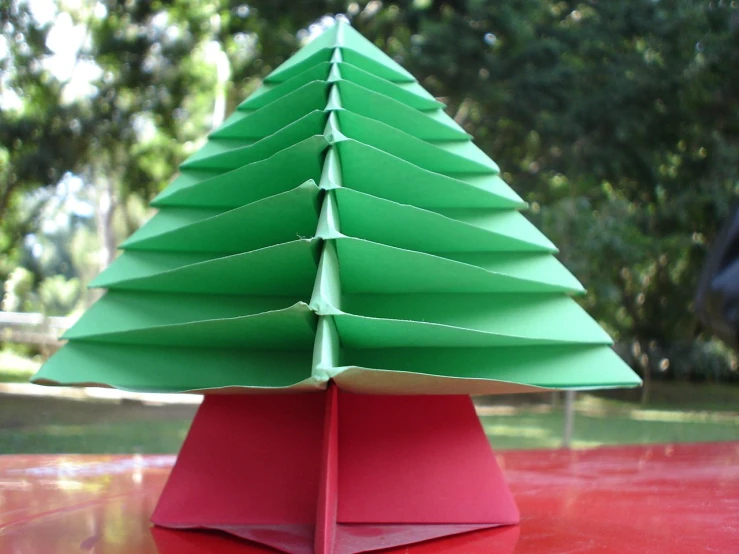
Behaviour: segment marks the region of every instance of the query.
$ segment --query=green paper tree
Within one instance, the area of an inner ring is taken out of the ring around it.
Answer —
[[[611,339],[569,295],[583,292],[581,285],[554,257],[557,248],[517,211],[527,206],[500,177],[498,168],[411,75],[345,23],[339,22],[266,77],[263,86],[238,107],[201,149],[183,163],[175,180],[151,203],[160,211],[121,246],[124,251],[92,284],[108,291],[62,338],[69,340],[32,379],[41,384],[110,386],[126,390],[168,392],[227,390],[233,392],[306,391],[326,388],[331,379],[343,390],[380,394],[483,394],[635,386],[641,381],[611,349]]]

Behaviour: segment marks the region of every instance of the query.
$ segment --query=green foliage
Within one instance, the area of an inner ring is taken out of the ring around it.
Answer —
[[[238,2],[223,0],[193,3],[182,0],[106,2],[103,16],[94,9],[94,2],[67,12],[90,36],[77,57],[101,68],[92,94],[69,99],[67,83],[57,80],[49,69],[48,26],[36,26],[26,3],[15,1],[0,10],[2,34],[8,45],[0,88],[15,90],[22,99],[22,108],[0,108],[0,280],[20,262],[34,270],[36,287],[45,275],[40,266],[21,252],[25,237],[38,233],[40,222],[26,213],[29,200],[71,171],[91,187],[90,202],[100,207],[100,191],[111,190],[114,239],[123,239],[144,218],[143,202],[161,189],[211,126],[215,98],[225,91],[227,112],[259,85],[259,79],[287,58],[325,14],[344,12],[361,32],[407,67],[427,88],[447,102],[451,113],[503,169],[505,179],[532,204],[530,216],[561,249],[561,257],[590,290],[581,302],[611,332],[638,369],[676,376],[703,372],[707,377],[736,376],[736,362],[727,352],[702,337],[692,312],[692,299],[703,258],[739,188],[739,11],[732,2],[626,0],[619,2],[435,0],[359,1],[319,0]],[[224,54],[231,75],[224,85],[215,68]],[[64,274],[88,280],[89,268]],[[77,235],[92,226],[81,225],[69,235]],[[46,268],[63,263],[47,260]]]
[[[13,346],[0,349],[0,383],[20,382],[27,383],[29,378],[38,370],[40,363],[38,360],[30,357],[28,350],[14,344]]]
[[[1,308],[5,311],[20,312],[39,312],[49,316],[61,316],[68,315],[76,309],[83,298],[83,290],[80,280],[75,277],[68,279],[63,275],[59,274],[43,279],[37,286],[34,282],[34,274],[20,265],[14,269],[4,284],[4,294]]]
[[[39,298],[42,308],[42,312],[50,316],[62,316],[72,312],[81,299],[82,287],[79,279],[75,278],[70,279],[66,279],[61,275],[57,275],[44,279],[39,286]]]
[[[547,2],[492,3],[475,1],[434,4],[417,17],[409,59],[448,100],[461,121],[506,172],[506,178],[532,203],[533,218],[562,250],[561,256],[590,290],[583,302],[617,339],[633,346],[635,366],[671,374],[698,333],[691,303],[705,253],[739,188],[738,112],[736,108],[738,73],[739,10],[729,4],[673,1],[653,2],[635,0],[609,3]],[[736,371],[726,356],[722,373]]]
[[[33,294],[34,284],[34,278],[32,272],[23,267],[19,266],[14,269],[4,283],[4,294],[2,304],[2,310],[15,312],[32,311],[37,307]]]

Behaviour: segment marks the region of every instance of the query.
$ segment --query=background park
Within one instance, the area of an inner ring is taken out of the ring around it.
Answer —
[[[192,400],[170,403],[161,398],[58,391],[43,395],[25,381],[58,345],[55,335],[98,297],[84,285],[116,256],[116,247],[152,214],[147,202],[176,174],[177,164],[202,145],[207,133],[259,86],[263,77],[334,20],[329,14],[344,14],[353,26],[410,71],[502,168],[503,177],[530,205],[527,215],[560,249],[559,257],[589,291],[578,300],[616,340],[616,349],[645,380],[643,389],[577,395],[573,446],[739,439],[739,373],[736,354],[701,327],[695,314],[694,297],[704,260],[739,190],[739,7],[728,1],[631,0],[600,2],[419,0],[398,2],[296,1],[185,1],[8,0],[0,3],[0,281],[3,287],[0,317],[0,454],[50,452],[176,452],[197,406]],[[495,448],[550,448],[562,444],[562,398],[545,394],[477,399],[482,423]]]

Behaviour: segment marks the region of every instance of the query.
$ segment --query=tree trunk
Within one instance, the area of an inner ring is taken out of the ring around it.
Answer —
[[[214,129],[221,125],[225,118],[227,106],[227,92],[228,82],[231,75],[231,68],[229,59],[225,52],[219,47],[215,60],[217,81],[215,89],[215,99],[212,120],[212,128]]]
[[[562,447],[568,449],[572,447],[574,429],[575,409],[574,411],[575,394],[576,394],[574,390],[566,390],[565,395],[564,424],[563,433]]]
[[[560,391],[552,391],[551,394],[550,401],[552,409],[558,409],[560,405]]]
[[[648,404],[649,400],[650,393],[651,377],[650,364],[648,363],[643,366],[643,385],[641,391],[641,404],[644,405]]]
[[[99,260],[101,271],[109,265],[114,259],[116,254],[116,240],[113,225],[113,218],[116,207],[116,202],[112,182],[107,178],[104,182],[95,180],[94,184],[96,191],[96,221],[98,236],[100,241]]]

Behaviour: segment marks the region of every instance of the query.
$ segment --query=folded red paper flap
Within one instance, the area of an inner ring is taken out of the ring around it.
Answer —
[[[321,449],[323,429],[324,393],[307,393],[298,395],[243,396],[206,396],[197,414],[152,518],[153,523],[164,526],[222,528],[229,525],[265,524],[314,524],[316,520],[316,503],[321,465]]]
[[[454,534],[440,539],[421,542],[401,551],[396,549],[395,554],[469,554],[473,552],[477,553],[500,554],[514,554],[520,533],[520,527],[516,525],[498,527],[471,532]],[[384,554],[389,554],[394,550],[388,550]]]
[[[268,554],[268,550],[261,546],[243,541],[235,536],[214,531],[213,532],[173,530],[157,527],[152,527],[151,532],[158,554],[202,554],[212,552],[220,554]]]
[[[471,399],[466,396],[407,396],[363,395],[342,392],[339,396],[339,493],[338,522],[345,523],[513,524],[519,522],[519,513],[476,415]]]
[[[441,524],[376,524],[338,524],[336,530],[336,540],[333,554],[356,554],[381,550],[423,542],[452,535],[457,535],[490,528],[489,524],[466,525],[462,524],[445,525]],[[496,549],[491,551],[497,554],[505,554],[505,550],[500,551]],[[404,550],[402,554],[407,554],[409,550]],[[446,552],[445,548],[436,551]]]
[[[231,554],[267,554],[278,551],[290,554],[313,554],[313,525],[303,524],[292,525],[259,525],[227,526],[222,529],[216,527],[204,529],[200,528],[172,529],[152,528],[152,533],[160,554],[202,554],[206,553]]]
[[[331,381],[326,394],[326,405],[324,419],[324,430],[322,460],[321,477],[319,489],[314,549],[316,554],[332,554],[334,547],[338,497],[338,424],[339,420],[338,411],[338,387]]]

